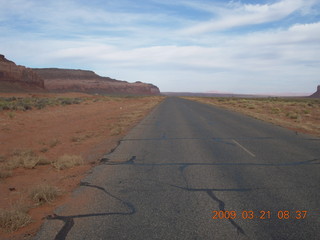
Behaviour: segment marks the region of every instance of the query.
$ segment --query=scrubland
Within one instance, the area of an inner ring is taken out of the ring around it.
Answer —
[[[120,139],[164,98],[160,96],[103,96],[72,93],[68,94],[0,94],[0,234],[0,239],[19,239],[26,236],[32,236],[38,229],[44,218],[51,213],[55,207],[68,200],[72,190],[79,185],[80,181],[89,169],[98,164],[101,157],[115,147]]]
[[[218,98],[202,97],[186,97],[187,99],[209,104],[220,107],[243,113],[261,120],[267,121],[293,130],[299,132],[320,136],[320,99],[306,98],[280,98],[276,97],[262,98],[234,98],[222,97]]]

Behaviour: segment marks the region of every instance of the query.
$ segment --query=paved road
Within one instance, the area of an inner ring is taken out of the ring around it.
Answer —
[[[300,134],[232,112],[207,105],[176,98],[168,98],[152,112],[123,139],[117,149],[104,157],[101,164],[93,169],[92,173],[83,180],[80,187],[74,192],[74,203],[60,208],[56,211],[57,215],[46,221],[36,239],[137,239],[141,240],[156,239],[287,239],[319,239],[320,221],[320,139]],[[223,211],[229,211],[232,218],[228,219],[224,218]]]

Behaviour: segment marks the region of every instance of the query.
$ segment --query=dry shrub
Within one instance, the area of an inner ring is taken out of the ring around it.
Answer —
[[[44,157],[39,157],[37,164],[37,166],[43,165],[47,165],[51,164],[51,161],[48,159]]]
[[[0,168],[0,179],[4,179],[8,177],[12,176],[12,172],[8,170],[1,170]]]
[[[44,153],[48,151],[49,149],[46,147],[44,147],[40,149],[40,152]]]
[[[5,168],[8,170],[12,170],[16,168],[19,168],[21,164],[20,165],[20,160],[15,157],[13,157],[5,164]]]
[[[56,169],[61,170],[74,167],[74,166],[78,166],[83,164],[83,160],[81,156],[73,155],[64,155],[60,157],[54,162],[52,164]]]
[[[30,193],[30,197],[37,205],[41,205],[47,203],[51,203],[57,197],[61,194],[60,190],[57,188],[53,186],[46,184],[42,184],[33,188]]]
[[[11,119],[13,119],[15,117],[15,113],[11,112],[7,113],[7,116]]]
[[[277,114],[281,112],[281,109],[277,107],[275,107],[271,109],[271,113],[273,114]]]
[[[51,140],[49,144],[50,148],[52,148],[56,146],[61,143],[60,140],[56,139],[52,139],[54,140]]]
[[[300,115],[297,113],[293,112],[289,112],[285,115],[289,118],[292,119],[298,119],[299,120],[300,119]]]
[[[122,133],[124,129],[124,127],[130,125],[128,122],[128,118],[124,118],[122,119],[117,122],[110,125],[109,124],[110,135],[112,136],[116,136]]]
[[[250,109],[255,109],[257,107],[253,104],[249,104],[248,107]]]
[[[110,132],[111,136],[116,136],[120,134],[121,134],[122,130],[123,131],[121,127],[114,127],[116,128],[112,128]]]
[[[72,143],[73,142],[78,142],[78,143],[88,139],[94,136],[94,133],[89,133],[85,134],[76,136],[74,136],[70,139]]]
[[[34,168],[38,163],[39,162],[39,158],[37,157],[29,157],[31,158],[27,158],[23,159],[22,163],[22,167],[30,169]]]
[[[1,229],[7,232],[12,232],[18,230],[18,229],[27,225],[31,222],[31,217],[27,214],[28,210],[28,208],[24,206],[23,207],[18,205],[14,206],[10,209],[0,209],[0,229]]]
[[[6,165],[7,167],[7,169],[14,169],[20,167],[31,169],[38,165],[41,165],[50,164],[50,160],[49,162],[46,158],[38,156],[31,150],[18,150],[14,152],[13,156],[8,162]]]

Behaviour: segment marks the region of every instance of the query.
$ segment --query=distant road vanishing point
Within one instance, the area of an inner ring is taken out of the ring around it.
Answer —
[[[113,239],[117,240],[126,239],[142,240],[155,239],[282,239],[319,239],[320,219],[320,138],[301,134],[230,111],[183,99],[171,97],[167,99],[159,105],[123,139],[115,150],[104,157],[99,165],[81,182],[80,186],[73,194],[74,202],[58,208],[53,216],[48,218],[35,239]]]

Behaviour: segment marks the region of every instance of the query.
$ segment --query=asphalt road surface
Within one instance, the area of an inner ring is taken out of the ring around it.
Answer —
[[[73,194],[74,203],[56,209],[56,215],[48,218],[35,239],[132,239],[136,240],[167,239],[301,239],[320,239],[320,138],[301,134],[233,112],[207,105],[178,98],[168,98],[157,107],[123,139],[115,150],[102,159],[102,164],[94,168]]]

